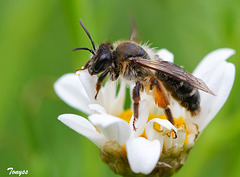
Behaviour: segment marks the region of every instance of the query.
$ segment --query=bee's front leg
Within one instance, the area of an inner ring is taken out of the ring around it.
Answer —
[[[110,71],[110,69],[109,69],[105,71],[98,77],[98,79],[96,84],[96,88],[95,101],[97,98],[97,96],[101,88],[103,80],[104,80],[107,75]]]
[[[135,123],[137,118],[138,120],[139,112],[139,101],[141,100],[140,95],[140,89],[141,85],[140,82],[136,82],[136,84],[134,88],[133,89],[132,94],[132,98],[134,102],[133,105],[134,113],[133,128],[136,132],[136,130]]]
[[[75,70],[75,72],[80,71],[82,71],[88,68],[90,60],[83,66],[83,67],[79,69],[79,68]]]

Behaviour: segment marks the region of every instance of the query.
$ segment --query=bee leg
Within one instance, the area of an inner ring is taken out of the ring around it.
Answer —
[[[164,112],[169,121],[174,125],[174,120],[172,114],[172,113],[169,107],[168,106],[165,110],[164,108]]]
[[[133,128],[136,132],[136,130],[135,123],[137,118],[138,120],[139,112],[139,101],[141,100],[140,95],[140,89],[141,85],[140,82],[136,82],[136,84],[134,88],[133,89],[132,94],[132,98],[134,102],[133,105],[134,113]]]
[[[170,104],[168,97],[165,91],[163,86],[159,80],[154,77],[150,79],[151,84],[150,87],[150,88],[153,92],[153,96],[155,100],[155,102],[158,106],[159,107],[163,108],[164,110],[164,112],[169,121],[174,125],[174,121],[170,108],[168,107]]]
[[[79,68],[75,70],[75,72],[84,70],[88,68],[90,60],[83,66],[83,67],[79,69]]]
[[[102,83],[105,78],[110,71],[110,69],[109,69],[105,71],[104,71],[98,78],[96,85],[96,89],[95,100],[97,99],[97,96],[102,86]]]

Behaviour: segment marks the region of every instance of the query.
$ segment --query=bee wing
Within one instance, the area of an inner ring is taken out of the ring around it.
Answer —
[[[133,58],[133,57],[128,60],[133,61],[139,65],[165,74],[171,76],[180,80],[194,87],[210,94],[215,95],[213,91],[210,90],[204,82],[200,79],[194,76],[183,69],[179,66],[169,62],[165,61],[154,60],[137,57]]]
[[[138,32],[136,26],[135,27],[135,22],[132,16],[130,20],[131,24],[131,30],[129,40],[132,41],[138,42],[139,40]]]

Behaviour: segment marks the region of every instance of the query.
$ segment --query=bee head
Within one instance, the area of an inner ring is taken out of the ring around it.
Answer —
[[[89,73],[92,75],[98,74],[99,73],[107,69],[111,63],[112,61],[112,56],[111,52],[113,49],[112,45],[108,42],[106,42],[100,45],[96,51],[95,45],[89,33],[85,27],[80,19],[79,21],[82,27],[88,36],[92,44],[93,50],[85,47],[78,47],[73,49],[73,51],[80,50],[86,50],[92,53],[93,55],[91,59],[86,63],[83,69],[88,69]]]
[[[94,75],[100,73],[108,68],[112,63],[112,56],[111,52],[113,49],[111,44],[109,43],[104,43],[100,45],[96,53],[96,55],[92,55],[94,56],[89,60],[88,69],[89,73],[92,75]]]

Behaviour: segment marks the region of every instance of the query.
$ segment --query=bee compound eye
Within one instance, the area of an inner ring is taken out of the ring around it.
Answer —
[[[94,71],[95,73],[99,73],[106,69],[108,66],[110,62],[111,58],[108,57],[108,55],[104,55],[106,54],[103,55],[98,59],[97,60],[94,67]]]
[[[103,69],[104,71],[104,63],[102,62],[98,62],[95,64],[94,71],[96,73],[98,73],[102,71]]]
[[[106,53],[103,54],[99,57],[98,62],[105,62],[110,60],[110,55]]]

